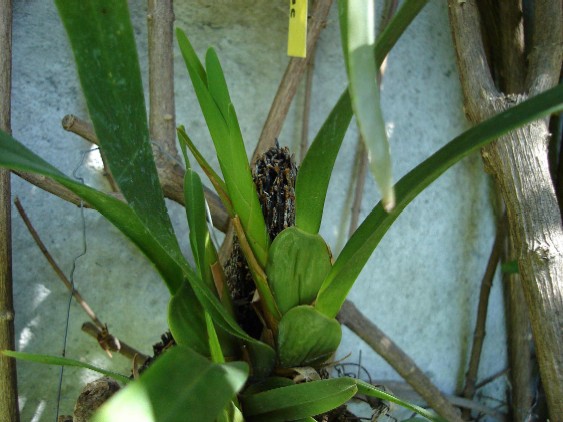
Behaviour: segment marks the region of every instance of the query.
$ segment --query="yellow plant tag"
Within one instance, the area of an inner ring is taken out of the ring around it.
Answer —
[[[307,25],[307,10],[308,0],[290,0],[289,24],[288,43],[288,56],[299,57],[303,58],[306,57]]]

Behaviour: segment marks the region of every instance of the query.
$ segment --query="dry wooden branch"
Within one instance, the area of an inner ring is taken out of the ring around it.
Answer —
[[[451,404],[418,367],[414,361],[407,355],[388,337],[372,322],[359,312],[357,308],[349,301],[345,302],[337,318],[341,323],[349,328],[370,346],[394,368],[437,413],[451,422],[456,421],[461,422],[460,412]]]
[[[287,115],[291,102],[297,90],[300,81],[307,67],[307,63],[311,60],[311,54],[309,57],[304,59],[300,58],[291,58],[279,86],[260,136],[259,141],[254,151],[251,162],[251,166],[253,166],[257,158],[273,146],[280,132]],[[307,51],[314,51],[316,43],[321,31],[326,25],[326,21],[332,4],[332,0],[317,0],[314,4],[308,24],[307,41]]]
[[[485,336],[485,327],[489,300],[489,296],[497,266],[500,259],[505,236],[503,226],[498,227],[494,243],[481,284],[478,308],[473,339],[473,343],[469,363],[468,370],[466,374],[466,381],[462,396],[468,399],[473,399],[476,389],[477,378],[482,348]],[[470,418],[470,411],[464,410],[463,415],[464,419]]]
[[[164,194],[168,198],[184,206],[183,180],[184,170],[174,156],[169,154],[164,150],[160,148],[160,144],[153,144],[153,149],[158,164],[157,168]],[[68,115],[63,118],[62,122],[63,128],[78,135],[92,143],[99,146],[99,141],[96,136],[92,125],[89,123],[73,115]],[[206,199],[209,205],[214,225],[218,229],[224,232],[227,230],[228,222],[228,216],[220,200],[216,194],[205,186],[204,188]],[[46,190],[68,201],[79,204],[81,200],[72,193],[68,194],[66,188],[59,189],[59,185],[47,178],[36,175],[34,179],[29,179],[29,181]],[[123,200],[122,195],[116,194],[116,197]],[[26,181],[32,175],[25,174]]]
[[[12,284],[11,215],[11,186],[9,170],[0,169],[0,350],[6,349],[15,350],[14,331],[14,314]],[[11,129],[11,78],[12,56],[12,0],[0,0],[0,129],[10,133]],[[16,363],[14,359],[0,355],[0,420],[13,421],[19,421],[19,413],[17,395],[17,384]]]
[[[529,415],[533,408],[535,384],[533,380],[533,373],[537,370],[532,359],[532,336],[528,311],[519,274],[510,274],[506,273],[503,277],[505,302],[506,306],[508,339],[508,355],[510,371],[510,393],[509,397],[512,420],[516,422],[525,422],[530,420]],[[505,262],[512,262],[516,256],[512,242],[508,241]]]
[[[525,297],[528,306],[542,380],[546,393],[551,421],[563,421],[563,335],[563,231],[559,209],[549,171],[547,156],[547,141],[549,136],[546,121],[538,121],[503,136],[481,151],[487,169],[493,175],[506,205],[510,232],[514,238]],[[475,123],[482,121],[525,99],[527,95],[505,96],[497,90],[488,67],[480,34],[482,29],[475,0],[459,1],[449,0],[449,13],[461,80],[468,116]],[[559,0],[534,2],[534,20],[527,76],[525,85],[528,95],[534,95],[557,83],[561,67],[563,27],[563,6]]]

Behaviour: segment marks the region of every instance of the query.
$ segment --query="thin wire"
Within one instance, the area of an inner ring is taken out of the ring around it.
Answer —
[[[83,201],[80,201],[80,211],[82,231],[82,250],[78,255],[74,257],[72,267],[70,273],[69,280],[72,286],[72,290],[69,295],[66,311],[66,315],[62,353],[62,357],[66,357],[66,350],[69,327],[71,306],[74,292],[74,274],[76,267],[77,260],[87,254],[87,249],[86,228]],[[60,366],[58,389],[57,396],[56,417],[55,421],[58,421],[62,391],[62,386],[64,371],[64,366]],[[84,184],[84,178],[78,175],[78,171],[83,165],[85,156],[96,149],[91,149],[82,152],[80,161],[73,171],[72,176],[81,183]]]

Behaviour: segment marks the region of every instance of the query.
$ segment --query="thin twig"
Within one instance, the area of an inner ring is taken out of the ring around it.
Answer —
[[[161,159],[157,168],[164,195],[168,198],[184,206],[183,178],[184,176],[184,170],[179,164],[174,157],[163,151],[160,150],[162,144],[158,144],[154,149]],[[210,209],[214,226],[218,229],[224,232],[227,230],[229,218],[217,194],[204,186],[204,193]],[[78,135],[92,143],[99,146],[99,141],[91,124],[73,115],[68,115],[63,118],[62,122],[63,128]],[[34,184],[68,201],[76,204],[80,204],[80,199],[75,195],[51,180],[42,176],[35,176],[25,173],[22,177]],[[120,194],[113,195],[122,200],[124,200]]]
[[[352,236],[358,226],[361,209],[361,205],[365,183],[368,162],[365,144],[361,138],[361,135],[358,135],[357,151],[356,153],[354,165],[357,169],[355,172],[355,182],[354,197],[352,205],[352,210],[348,234],[348,237]]]
[[[94,338],[100,343],[105,343],[101,347],[114,345],[118,345],[120,347],[115,347],[108,349],[121,354],[129,359],[134,360],[142,365],[150,358],[146,355],[140,352],[121,340],[119,340],[105,330],[102,330],[94,324],[86,321],[81,328],[84,332]]]
[[[83,309],[85,312],[100,329],[102,329],[106,326],[100,321],[91,308],[78,291],[74,288],[72,284],[58,265],[48,250],[33,226],[22,205],[18,197],[16,197],[14,201],[18,212],[32,237],[49,264],[66,287],[72,294],[75,299]]]
[[[10,171],[6,169],[0,169],[0,349],[15,350],[14,312],[12,283],[11,216],[11,188]],[[0,129],[6,132],[11,133],[11,79],[12,57],[12,0],[0,0]],[[13,421],[19,421],[19,413],[17,395],[17,383],[16,364],[15,360],[0,354],[0,420]]]
[[[468,399],[473,399],[476,389],[477,378],[482,348],[485,336],[485,329],[488,307],[490,292],[496,270],[501,254],[505,235],[504,224],[499,225],[494,243],[481,284],[478,308],[473,339],[473,342],[465,384],[462,396]],[[462,415],[466,419],[471,415],[466,409]]]
[[[344,303],[337,319],[351,330],[363,340],[395,369],[436,412],[447,420],[452,422],[456,421],[461,422],[460,412],[453,406],[439,390],[418,367],[414,361],[387,336],[372,322],[363,315],[348,299]]]
[[[98,140],[96,136],[92,125],[76,117],[75,115],[70,114],[63,117],[62,125],[65,130],[78,134],[86,140],[97,145],[98,145]],[[112,192],[119,192],[119,188],[112,174],[107,162],[104,151],[99,147],[100,156],[102,160],[104,171],[104,175],[110,185]]]
[[[252,157],[251,164],[253,166],[257,158],[267,151],[269,148],[273,147],[282,127],[286,117],[292,100],[297,90],[300,81],[311,57],[307,58],[291,58],[279,86],[276,94]],[[307,51],[313,51],[321,31],[326,25],[326,21],[333,0],[318,0],[315,3],[309,19],[307,37]]]
[[[80,293],[75,288],[58,265],[44,244],[33,226],[22,205],[18,197],[14,201],[19,214],[40,250],[47,260],[49,264],[63,283],[72,294],[74,298],[93,322],[93,323],[86,323],[87,327],[83,326],[83,330],[96,337],[99,343],[106,352],[116,351],[132,359],[135,354],[139,355],[143,358],[147,357],[122,342],[108,332],[107,328],[107,324],[102,323]]]

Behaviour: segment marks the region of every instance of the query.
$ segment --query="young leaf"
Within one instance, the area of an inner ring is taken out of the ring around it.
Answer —
[[[225,361],[219,340],[213,322],[211,318],[207,312],[205,312],[205,320],[207,329],[207,333],[209,342],[209,347],[211,354],[211,358],[214,363],[224,363]]]
[[[360,133],[368,151],[368,155],[371,171],[381,191],[384,208],[389,211],[393,208],[395,200],[392,177],[390,151],[380,102],[379,89],[377,81],[378,69],[376,65],[374,56],[375,34],[374,0],[338,0],[342,43],[349,83],[349,89],[352,105]]]
[[[82,88],[95,131],[115,181],[131,207],[142,222],[166,250],[175,257],[181,254],[166,208],[152,152],[147,123],[144,96],[133,31],[129,16],[127,0],[108,0],[78,1],[56,0],[57,7],[71,43]]]
[[[235,214],[239,216],[251,247],[261,266],[265,268],[269,243],[269,238],[251,174],[247,156],[237,118],[232,104],[225,104],[228,99],[228,94],[222,70],[214,53],[208,53],[208,68],[204,78],[201,74],[202,67],[188,39],[181,30],[177,30],[177,38],[195,91],[214,144],[230,199],[232,202]],[[217,83],[218,87],[210,87],[209,77]],[[225,109],[227,114],[223,114]]]
[[[226,184],[213,169],[197,149],[187,134],[184,127],[180,126],[177,131],[181,146],[185,147],[187,145],[198,163],[213,185],[225,208],[229,216],[232,218],[234,217],[234,212],[230,198],[228,196]]]
[[[118,381],[126,384],[130,381],[129,377],[91,365],[87,363],[71,359],[58,356],[54,356],[13,351],[9,350],[2,350],[1,353],[5,355],[14,358],[44,364],[62,366],[72,366],[91,370],[112,378]]]
[[[312,305],[324,280],[331,268],[331,255],[328,247],[320,235],[307,233],[296,227],[289,227],[281,232],[274,240],[270,248],[266,270],[269,283],[278,308],[282,315],[297,305]]]
[[[243,387],[248,375],[248,366],[243,362],[234,362],[220,365],[211,362],[188,348],[179,345],[167,351],[152,364],[141,376],[138,380],[131,383],[105,403],[94,416],[93,422],[106,422],[120,420],[171,422],[184,420],[207,421],[212,422],[231,401],[237,392]]]
[[[268,422],[296,420],[320,414],[331,410],[343,404],[355,395],[357,391],[356,383],[352,379],[344,378],[334,378],[332,379],[322,380],[282,387],[251,395],[243,396],[242,401],[245,416],[251,421],[261,421]]]
[[[360,379],[352,379],[356,382],[358,389],[358,393],[363,394],[367,396],[374,397],[387,401],[395,403],[409,410],[411,410],[419,414],[432,421],[439,422],[446,422],[440,417],[436,416],[431,412],[425,409],[402,400],[393,395],[381,390],[376,388],[372,385]]]
[[[107,194],[102,193],[82,184],[75,180],[68,177],[29,150],[5,132],[0,131],[0,166],[15,170],[31,172],[48,177],[58,182],[76,194],[95,209],[133,241],[155,266],[162,276],[172,294],[181,286],[184,277],[179,261],[187,264],[182,256],[171,255],[169,250],[165,249],[160,243],[161,238],[155,238],[154,233],[149,232],[136,214],[128,205]]]
[[[340,324],[335,319],[326,317],[311,306],[302,305],[293,308],[284,315],[280,321],[277,341],[278,345],[278,356],[281,367],[285,368],[320,365],[329,359],[339,346],[342,333]]]
[[[332,318],[336,316],[354,282],[379,242],[392,224],[406,206],[421,192],[450,167],[466,156],[507,132],[548,114],[563,111],[563,83],[519,104],[477,125],[455,138],[407,174],[396,185],[397,203],[393,212],[386,214],[381,203],[377,204],[368,216],[349,240],[334,264],[319,293],[315,306],[320,312]]]

